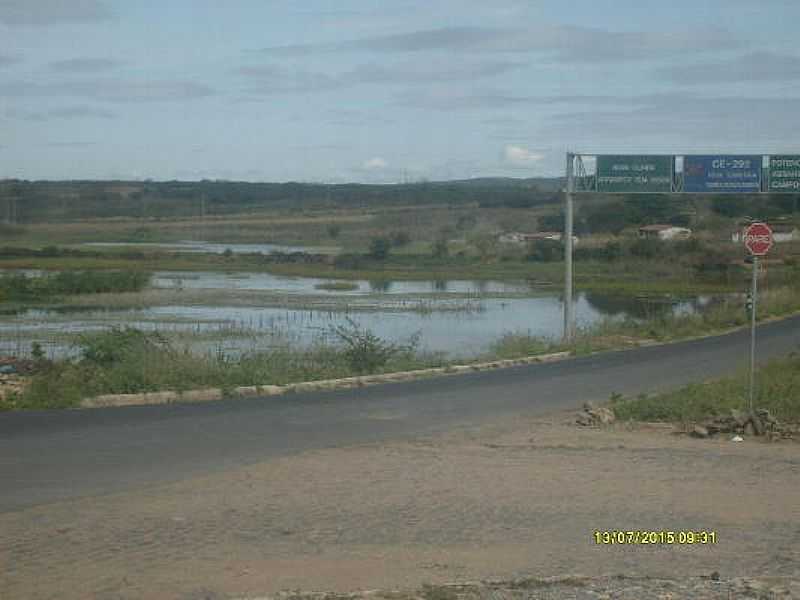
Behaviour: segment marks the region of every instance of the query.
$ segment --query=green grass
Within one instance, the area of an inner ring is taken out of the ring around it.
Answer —
[[[630,399],[615,396],[611,404],[618,419],[651,422],[673,422],[688,423],[699,422],[711,417],[730,414],[731,409],[747,409],[748,380],[745,372],[735,376],[708,383],[692,384],[673,392]],[[785,359],[772,361],[757,370],[757,392],[755,400],[756,408],[769,410],[778,420],[795,422],[800,420],[800,356],[795,354]]]
[[[328,282],[317,284],[314,287],[319,290],[332,291],[354,291],[359,289],[359,285],[355,283],[351,282],[343,281],[336,281],[332,282]]]
[[[724,302],[699,314],[677,315],[670,314],[644,320],[606,320],[592,327],[580,330],[571,344],[566,344],[561,341],[519,332],[509,332],[494,343],[491,350],[491,356],[506,359],[519,358],[542,353],[568,351],[578,355],[607,350],[631,347],[650,342],[668,342],[700,336],[717,334],[746,325],[749,321],[741,300],[733,299]],[[757,317],[759,321],[781,317],[800,312],[800,291],[792,285],[760,293]]]
[[[59,361],[46,366],[32,377],[30,385],[21,396],[0,401],[0,410],[26,410],[77,407],[83,398],[106,394],[126,394],[168,390],[179,391],[208,388],[220,388],[224,391],[240,386],[271,385],[340,378],[371,373],[382,373],[421,369],[445,365],[446,361],[439,355],[418,353],[414,348],[386,344],[377,338],[365,339],[361,331],[355,338],[356,346],[318,345],[308,350],[278,349],[247,354],[234,358],[221,351],[215,354],[199,355],[173,347],[163,336],[128,328],[109,330],[101,333],[83,336],[80,343],[82,354],[80,359]],[[375,349],[380,360],[362,361],[363,353]]]
[[[38,276],[29,276],[23,273],[5,274],[0,277],[0,302],[17,302],[36,303],[66,296],[89,294],[98,294],[140,292],[148,286],[151,278],[151,274],[137,270],[112,271],[66,271]]]
[[[370,366],[366,371],[354,364],[346,348],[321,344],[307,350],[283,349],[250,353],[235,359],[222,354],[200,356],[176,349],[158,334],[122,333],[113,331],[81,338],[84,360],[59,362],[33,378],[32,385],[22,397],[5,403],[4,408],[52,408],[76,406],[82,398],[103,394],[137,393],[145,391],[197,389],[207,387],[231,388],[239,386],[277,384],[345,377],[365,373],[385,373],[447,365],[453,362],[442,355],[424,355],[409,347],[386,355],[386,360]],[[741,301],[731,301],[720,305],[702,315],[668,316],[642,321],[608,321],[580,333],[570,344],[520,333],[508,333],[495,343],[489,353],[475,361],[516,358],[561,351],[570,351],[575,355],[634,346],[655,340],[664,342],[719,332],[746,324],[747,320]],[[719,400],[703,401],[705,387],[690,387],[669,409],[649,399],[625,409],[632,416],[638,410],[649,417],[669,419],[692,417],[690,409],[704,415],[725,400],[724,408],[738,406],[742,399],[733,392],[737,385],[725,389]],[[772,289],[761,296],[760,318],[783,316],[800,311],[800,296],[795,288]],[[800,365],[796,360],[775,369],[786,369],[783,380],[790,379],[781,393],[775,385],[762,392],[764,407],[776,409],[776,414],[791,414],[789,405],[796,396],[797,375],[789,373]],[[383,344],[379,339],[365,339],[370,344]],[[88,354],[86,348],[101,349]]]

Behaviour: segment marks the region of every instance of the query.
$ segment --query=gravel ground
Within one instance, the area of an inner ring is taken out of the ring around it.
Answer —
[[[434,586],[427,585],[411,592],[379,590],[349,594],[286,592],[260,598],[251,598],[245,600],[613,600],[675,600],[786,599],[800,597],[800,581],[783,578],[764,580],[742,578],[723,580],[713,574],[706,577],[675,579],[660,579],[622,576],[595,578],[572,576],[545,578],[529,578],[510,581],[492,581]]]
[[[583,429],[568,424],[574,414],[542,419],[514,419],[434,437],[317,451],[246,465],[218,474],[111,495],[83,497],[0,514],[0,599],[187,600],[272,597],[283,590],[325,590],[341,594],[359,590],[401,590],[386,597],[449,600],[480,598],[780,598],[783,591],[797,595],[800,569],[800,443],[751,441],[735,444],[722,439],[702,440],[673,435],[667,427]],[[594,530],[713,530],[717,544],[671,545],[606,545],[594,543]],[[502,577],[494,584],[447,586],[489,579]],[[570,573],[583,575],[567,579],[530,579]]]

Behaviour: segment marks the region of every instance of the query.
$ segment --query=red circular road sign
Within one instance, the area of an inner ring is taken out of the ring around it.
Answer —
[[[755,256],[763,256],[767,254],[773,245],[773,233],[770,227],[766,223],[756,222],[747,227],[744,232],[744,243],[749,252]]]

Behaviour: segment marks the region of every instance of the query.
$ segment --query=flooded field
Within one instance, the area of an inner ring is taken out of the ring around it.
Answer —
[[[358,280],[350,282],[355,287],[351,290],[329,290],[319,288],[332,282],[328,279],[303,277],[291,277],[260,273],[171,272],[156,272],[153,278],[153,286],[161,288],[204,289],[223,289],[277,291],[290,294],[317,294],[325,296],[337,295],[348,296],[362,296],[371,294],[408,295],[419,295],[443,293],[450,294],[478,295],[493,294],[530,294],[533,288],[526,282],[474,281],[453,280],[423,281]]]
[[[470,281],[355,281],[352,290],[334,291],[318,288],[329,280],[250,274],[156,272],[150,292],[141,295],[139,305],[74,305],[24,310],[0,316],[0,353],[27,355],[33,342],[41,343],[50,357],[74,354],[73,344],[78,334],[114,326],[129,326],[159,331],[194,351],[232,354],[287,345],[302,346],[333,340],[332,328],[352,321],[386,339],[402,342],[419,333],[421,350],[468,358],[482,354],[502,335],[509,332],[556,338],[562,334],[562,301],[560,290],[535,286],[528,282]],[[672,298],[630,298],[591,293],[578,293],[576,307],[578,327],[588,327],[610,318],[648,318],[659,315],[701,311],[714,301],[714,297]]]
[[[296,252],[311,252],[329,250],[329,248],[313,248],[301,246],[293,246],[270,244],[249,244],[233,243],[229,244],[198,241],[181,241],[176,243],[120,242],[89,242],[81,245],[85,247],[98,247],[162,250],[167,250],[175,252],[223,254],[228,250],[235,254],[261,253],[266,254],[273,252],[291,253]]]

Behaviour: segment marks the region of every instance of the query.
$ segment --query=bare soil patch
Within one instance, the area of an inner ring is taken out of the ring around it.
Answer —
[[[0,598],[48,598],[256,598],[296,589],[349,593],[358,590],[392,590],[428,600],[456,600],[452,594],[425,596],[423,585],[468,584],[493,578],[503,582],[563,575],[587,578],[587,585],[563,586],[562,595],[503,589],[475,588],[473,597],[578,598],[746,598],[744,578],[759,578],[759,593],[791,588],[800,577],[800,447],[795,443],[732,442],[672,435],[672,427],[618,425],[603,429],[575,427],[573,412],[546,419],[513,419],[433,437],[312,452],[238,467],[222,473],[120,494],[79,499],[0,514]],[[704,530],[716,532],[718,543],[711,545],[597,545],[594,530]],[[626,576],[627,595],[601,591],[614,574]],[[736,595],[709,595],[729,591],[708,576],[716,570],[722,582],[741,582]],[[683,595],[668,586],[692,584],[708,595]],[[665,582],[653,596],[641,581]]]

